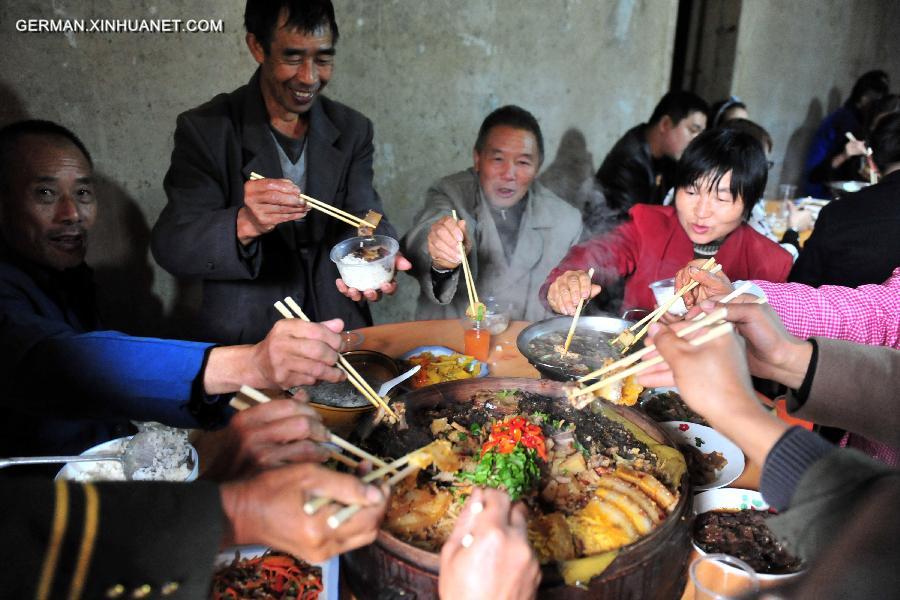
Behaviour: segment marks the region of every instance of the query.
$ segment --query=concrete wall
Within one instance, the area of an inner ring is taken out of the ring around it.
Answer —
[[[768,192],[773,193],[779,183],[799,183],[805,154],[811,137],[822,118],[846,100],[856,79],[866,71],[879,68],[887,71],[891,79],[891,89],[896,92],[900,81],[900,3],[887,0],[805,0],[788,2],[781,0],[753,0],[744,2],[740,22],[732,91],[746,101],[752,118],[768,129],[774,140],[774,158],[776,165],[770,173]]]
[[[668,85],[675,24],[676,0],[393,0],[335,0],[342,37],[338,48],[337,71],[327,93],[369,115],[376,127],[376,182],[390,216],[402,232],[409,226],[426,186],[438,177],[469,166],[476,129],[487,112],[503,104],[516,102],[534,112],[542,122],[552,179],[565,189],[593,171],[613,142],[628,127],[646,118]],[[166,202],[161,184],[168,162],[176,114],[246,82],[255,67],[243,44],[242,3],[213,1],[57,0],[53,3],[13,1],[0,4],[0,123],[27,116],[57,120],[74,129],[92,150],[102,183],[102,215],[88,260],[97,268],[110,324],[136,331],[154,330],[184,292],[147,254],[149,228]],[[224,33],[17,33],[16,20],[31,18],[120,18],[223,19]],[[376,306],[377,321],[410,319],[417,285],[404,275],[400,295]],[[566,160],[552,164],[563,140]]]

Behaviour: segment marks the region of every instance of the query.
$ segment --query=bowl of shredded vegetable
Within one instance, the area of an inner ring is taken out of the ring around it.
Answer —
[[[267,600],[271,599],[294,598],[298,600],[337,600],[339,591],[338,576],[339,562],[337,556],[324,563],[311,564],[289,554],[258,546],[241,546],[225,550],[218,555],[215,562],[215,571],[210,592],[211,600],[232,600],[250,598]]]

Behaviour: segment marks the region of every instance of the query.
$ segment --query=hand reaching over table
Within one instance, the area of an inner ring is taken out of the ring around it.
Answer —
[[[289,466],[263,472],[251,479],[228,483],[221,485],[221,495],[224,511],[228,521],[222,545],[261,544],[287,552],[309,562],[321,562],[335,555],[369,544],[374,541],[386,508],[387,494],[377,487],[365,484],[355,476],[336,472],[317,465],[306,464]],[[346,505],[359,505],[361,509],[336,530],[328,526],[327,519],[339,509],[336,505],[329,506],[309,516],[303,510],[304,503],[314,497],[327,497]]]
[[[525,510],[522,504],[513,505],[504,490],[474,488],[441,552],[439,594],[442,599],[472,600],[482,598],[494,600],[518,600],[534,598],[541,578],[540,567],[528,542]]]
[[[593,284],[587,272],[580,271],[567,271],[561,274],[548,288],[547,299],[550,306],[556,313],[567,315],[574,315],[580,300],[593,298],[601,292],[601,285]]]
[[[356,302],[362,301],[364,299],[370,302],[375,302],[381,299],[382,295],[392,295],[396,292],[398,285],[395,278],[387,283],[381,285],[379,289],[359,290],[355,288],[348,287],[340,277],[336,281],[336,285],[339,292],[348,298]],[[411,269],[412,265],[408,259],[398,252],[395,258],[395,271],[405,271]]]
[[[237,216],[237,236],[241,244],[246,245],[258,237],[273,230],[280,223],[302,219],[309,210],[309,206],[300,197],[300,189],[288,179],[251,179],[244,183],[244,206],[239,209]]]

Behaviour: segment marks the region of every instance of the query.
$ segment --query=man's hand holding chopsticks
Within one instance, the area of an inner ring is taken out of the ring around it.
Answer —
[[[280,549],[310,562],[320,562],[333,556],[374,542],[387,506],[387,494],[376,486],[365,484],[355,476],[334,471],[318,465],[304,464],[283,467],[266,471],[251,479],[228,483],[221,486],[222,503],[228,523],[222,545],[249,544],[261,544]],[[333,499],[343,505],[358,505],[362,508],[336,530],[327,525],[327,519],[340,508],[336,505],[330,505],[309,516],[303,510],[304,503],[314,497],[325,497]]]
[[[461,263],[462,257],[460,256],[459,243],[462,242],[467,253],[471,250],[471,241],[466,232],[466,224],[464,220],[456,220],[451,216],[444,216],[436,221],[431,227],[427,239],[428,252],[431,257],[433,267],[443,270],[456,269]]]
[[[393,295],[396,291],[398,286],[396,278],[387,283],[381,285],[379,289],[359,290],[347,286],[341,278],[336,279],[336,285],[339,292],[355,302],[358,302],[364,299],[370,302],[376,302],[384,295]],[[405,271],[412,268],[412,264],[402,254],[398,252],[395,258],[395,271]]]
[[[299,197],[300,189],[288,179],[255,179],[244,182],[244,206],[239,209],[237,216],[237,237],[241,244],[246,245],[258,237],[273,230],[280,223],[302,219],[309,210],[309,206]]]

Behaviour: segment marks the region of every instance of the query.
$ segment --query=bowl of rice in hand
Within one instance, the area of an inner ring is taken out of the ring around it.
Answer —
[[[310,403],[321,416],[325,426],[338,435],[344,436],[352,432],[360,418],[366,413],[376,409],[348,380],[338,383],[320,382],[314,386],[307,386],[303,388],[309,396]],[[348,361],[376,392],[383,383],[399,375],[400,370],[396,362],[385,354],[369,350],[357,350],[342,353],[343,357]]]

